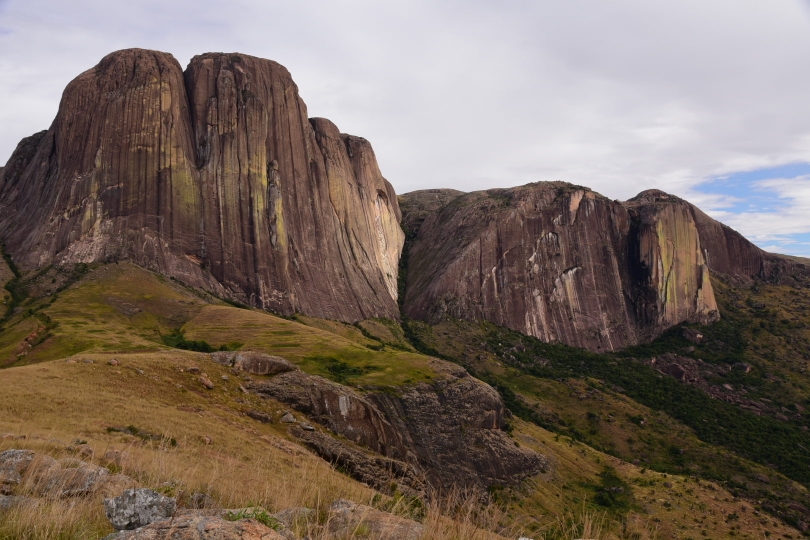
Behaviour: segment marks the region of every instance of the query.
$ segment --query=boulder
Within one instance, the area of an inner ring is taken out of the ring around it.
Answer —
[[[700,332],[692,328],[687,327],[683,329],[683,337],[689,341],[696,344],[700,344],[702,342],[704,335]]]
[[[83,496],[96,492],[106,485],[111,476],[108,469],[78,461],[79,464],[49,471],[37,484],[37,492],[50,497],[66,497]]]
[[[263,353],[250,351],[242,352],[219,352],[211,353],[211,356],[214,361],[223,365],[231,366],[240,371],[256,375],[274,375],[300,369],[282,357],[269,355]]]
[[[20,506],[36,504],[36,500],[31,498],[19,496],[8,496],[0,495],[0,513],[8,511],[14,508],[20,507]]]
[[[273,418],[268,414],[264,413],[260,411],[252,410],[248,410],[245,414],[249,417],[260,422],[269,424],[274,423]]]
[[[329,530],[336,536],[340,538],[354,538],[362,527],[364,535],[373,538],[388,538],[400,540],[419,540],[426,533],[423,525],[414,521],[398,517],[392,514],[347,500],[341,499],[334,502],[330,507],[328,526]]]
[[[38,486],[53,473],[58,472],[61,466],[54,458],[28,450],[8,450],[0,453],[0,494],[10,494],[13,487],[20,484],[25,480],[27,484]]]
[[[430,367],[437,377],[430,383],[402,387],[396,392],[360,392],[321,377],[298,371],[290,372],[250,383],[247,389],[286,404],[353,443],[363,446],[390,460],[405,463],[437,487],[448,487],[454,485],[486,488],[492,484],[514,485],[524,478],[543,470],[547,464],[547,459],[527,448],[516,446],[505,432],[507,411],[499,395],[492,387],[472,377],[460,366],[436,359],[430,359]],[[320,455],[331,462],[342,452],[317,432],[301,430],[299,436]],[[370,467],[351,467],[341,463],[352,475],[368,483]],[[420,486],[414,483],[413,488],[419,490]]]
[[[292,529],[297,523],[315,521],[317,518],[317,513],[314,509],[303,507],[296,507],[283,510],[272,515],[287,528]]]
[[[141,488],[139,489],[129,489],[123,492],[120,496],[104,500],[106,515],[115,529],[120,530],[130,530],[146,526],[154,522],[173,516],[176,510],[176,500],[166,497],[150,489]]]
[[[19,484],[22,478],[35,456],[34,451],[11,449],[0,453],[0,488],[13,484]]]

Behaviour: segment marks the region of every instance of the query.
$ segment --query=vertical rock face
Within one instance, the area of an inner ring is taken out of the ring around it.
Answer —
[[[636,293],[633,297],[640,299],[635,301],[637,322],[644,326],[664,329],[684,321],[707,323],[717,319],[718,312],[698,229],[692,214],[692,206],[677,198],[657,190],[646,191],[624,204],[631,216],[630,255],[629,267]]]
[[[372,149],[366,140],[342,134],[327,120],[310,118],[288,71],[277,63],[240,54],[207,54],[194,57],[185,73],[170,54],[134,49],[109,54],[94,68],[77,77],[65,90],[56,120],[48,131],[23,140],[0,176],[0,236],[21,268],[30,269],[52,264],[126,259],[209,290],[283,313],[301,312],[350,321],[371,317],[397,317],[397,265],[403,237],[397,200],[390,184],[381,175]]]
[[[639,199],[625,206],[586,189],[557,182],[532,184],[516,188],[492,190],[461,195],[424,221],[410,253],[404,310],[409,317],[435,320],[447,314],[455,318],[489,320],[550,342],[558,342],[595,350],[612,350],[643,341],[684,320],[707,322],[717,317],[717,309],[702,254],[696,226],[688,207],[678,200]]]

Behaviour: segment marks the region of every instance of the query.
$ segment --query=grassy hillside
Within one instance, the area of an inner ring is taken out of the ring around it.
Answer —
[[[299,316],[289,319],[231,305],[134,266],[121,264],[66,270],[49,269],[16,280],[17,307],[0,330],[0,430],[0,449],[23,446],[65,457],[81,441],[93,447],[97,461],[109,449],[126,450],[130,458],[123,471],[145,485],[159,487],[183,498],[195,492],[209,494],[213,506],[239,506],[257,502],[272,510],[301,505],[324,509],[336,497],[381,501],[380,495],[338,472],[299,445],[282,424],[263,424],[243,414],[256,409],[277,420],[285,410],[284,405],[240,392],[240,378],[199,352],[178,349],[171,345],[238,348],[281,355],[305,370],[360,389],[401,386],[435,379],[426,356],[413,348],[452,358],[497,386],[516,416],[510,423],[515,444],[531,447],[550,458],[549,471],[515,488],[492,487],[490,502],[466,517],[492,531],[538,538],[764,538],[798,538],[798,531],[767,514],[767,510],[790,521],[788,502],[805,502],[806,490],[798,483],[725,447],[705,441],[695,429],[613,381],[611,373],[630,370],[664,382],[652,369],[624,356],[584,357],[581,351],[555,348],[492,326],[447,321],[436,327],[377,320],[351,325]],[[67,502],[53,502],[40,517],[58,524],[50,536],[28,523],[30,538],[95,538],[109,531],[97,499],[68,511]],[[188,368],[199,367],[216,386],[209,391]],[[431,538],[468,538],[435,525]],[[0,538],[14,538],[13,534],[0,526]],[[581,371],[585,365],[606,366],[595,371]]]
[[[783,286],[761,284],[746,290],[718,280],[714,281],[722,314],[720,323],[694,329],[704,334],[700,344],[687,340],[681,327],[674,328],[653,342],[614,354],[602,355],[540,341],[490,324],[447,320],[433,327],[412,321],[405,328],[419,348],[461,363],[498,388],[513,411],[521,418],[630,462],[661,472],[684,474],[722,483],[737,496],[756,503],[757,508],[805,529],[810,505],[810,445],[807,368],[810,291]],[[648,361],[667,352],[702,360],[706,368],[704,386],[719,391],[713,395],[697,385],[688,385],[655,369]],[[757,410],[750,403],[762,405]]]

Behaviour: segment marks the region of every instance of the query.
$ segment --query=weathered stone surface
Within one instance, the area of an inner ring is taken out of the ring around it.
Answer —
[[[298,367],[281,357],[253,351],[242,351],[238,352],[226,351],[210,353],[214,361],[223,365],[234,367],[241,371],[257,375],[273,375],[299,369]]]
[[[176,501],[149,489],[142,488],[125,490],[120,496],[104,500],[105,512],[113,527],[119,530],[132,530],[166,518],[172,517],[176,510]]]
[[[305,430],[302,426],[290,428],[291,433],[323,459],[336,467],[340,468],[352,477],[384,493],[392,494],[392,484],[402,493],[415,496],[424,495],[426,488],[423,478],[424,474],[421,468],[409,464],[402,461],[382,456],[361,448],[346,441],[322,432]]]
[[[709,276],[709,268],[705,261],[697,227],[694,221],[690,205],[682,200],[659,191],[654,190],[645,192],[625,203],[631,217],[629,266],[635,286],[634,303],[636,307],[636,320],[643,329],[651,328],[653,335],[683,321],[698,322],[706,324],[720,318]]]
[[[464,485],[487,486],[494,484],[509,485],[541,470],[545,465],[544,458],[530,450],[516,447],[504,431],[506,410],[497,392],[488,385],[472,377],[460,366],[433,359],[430,368],[441,376],[433,383],[400,388],[396,394],[380,392],[360,393],[350,388],[319,377],[300,372],[287,372],[271,379],[250,383],[249,390],[282,401],[351,441],[388,458],[406,463],[418,474],[424,474],[428,481],[438,486]],[[302,429],[299,436],[323,448],[317,433],[306,435]],[[319,454],[340,453],[325,446]]]
[[[306,108],[287,70],[275,62],[238,54],[207,54],[194,57],[184,73],[171,54],[132,49],[113,53],[68,84],[51,129],[21,142],[0,178],[0,235],[19,267],[28,270],[54,264],[127,260],[224,296],[283,313],[299,312],[347,321],[397,316],[397,265],[403,239],[398,204],[391,185],[381,176],[371,146],[364,139],[343,134],[326,119],[307,119]]]
[[[10,496],[0,495],[0,513],[22,506],[33,505],[37,503],[36,499],[20,496]]]
[[[63,468],[51,471],[41,479],[37,486],[39,493],[52,497],[70,497],[87,495],[98,491],[110,480],[111,476],[108,469],[78,461],[78,465],[68,464],[63,464]]]
[[[487,320],[551,342],[558,342],[600,351],[613,350],[643,341],[682,321],[708,322],[718,316],[695,223],[687,205],[676,199],[638,198],[624,205],[607,199],[587,189],[555,181],[507,189],[497,189],[460,195],[426,218],[410,251],[404,310],[409,317],[436,321],[447,315],[468,320]],[[400,198],[408,209],[407,194]]]
[[[260,422],[269,424],[274,423],[273,418],[268,414],[264,413],[260,411],[252,410],[248,410],[245,414],[249,417]]]
[[[283,510],[272,515],[288,528],[294,527],[297,522],[304,521],[302,522],[315,521],[317,518],[317,513],[314,509],[303,507],[296,507]]]
[[[0,452],[0,490],[5,486],[17,484],[21,482],[22,478],[36,455],[33,451],[12,449]]]
[[[330,531],[338,537],[345,537],[350,538],[355,536],[357,530],[362,526],[367,531],[367,536],[374,538],[388,538],[400,540],[418,540],[426,533],[423,525],[417,522],[399,517],[376,509],[347,500],[341,499],[331,503],[328,523]]]
[[[283,536],[272,529],[253,519],[246,519],[235,521],[229,521],[221,517],[196,514],[189,514],[176,517],[172,520],[166,520],[158,521],[135,530],[122,531],[108,536],[103,540],[261,540],[285,540]]]
[[[0,193],[2,193],[6,186],[12,186],[16,185],[22,175],[32,161],[42,139],[46,135],[47,131],[42,131],[25,138],[20,141],[5,167],[0,168]]]

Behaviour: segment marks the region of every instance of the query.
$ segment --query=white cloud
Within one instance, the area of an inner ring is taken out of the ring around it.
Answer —
[[[754,182],[755,191],[774,193],[782,203],[776,209],[745,211],[736,213],[722,210],[708,211],[711,216],[730,226],[768,251],[798,254],[810,257],[810,249],[807,243],[797,240],[798,235],[810,235],[810,175],[787,179],[771,179]]]
[[[432,187],[454,187],[465,191],[545,180],[563,180],[592,187],[612,198],[629,198],[645,188],[660,188],[720,210],[737,201],[696,194],[694,188],[709,176],[809,159],[810,153],[810,109],[806,104],[810,82],[810,11],[802,1],[684,0],[674,3],[639,0],[540,2],[461,0],[296,0],[214,2],[210,0],[134,0],[127,2],[92,0],[0,0],[0,47],[0,162],[8,156],[19,139],[48,126],[55,115],[61,90],[69,80],[112,50],[135,46],[170,51],[184,64],[192,55],[213,50],[241,52],[278,60],[292,71],[312,116],[327,116],[345,131],[363,136],[372,141],[383,171],[399,192]],[[770,217],[747,215],[734,221],[747,230],[775,229]]]

